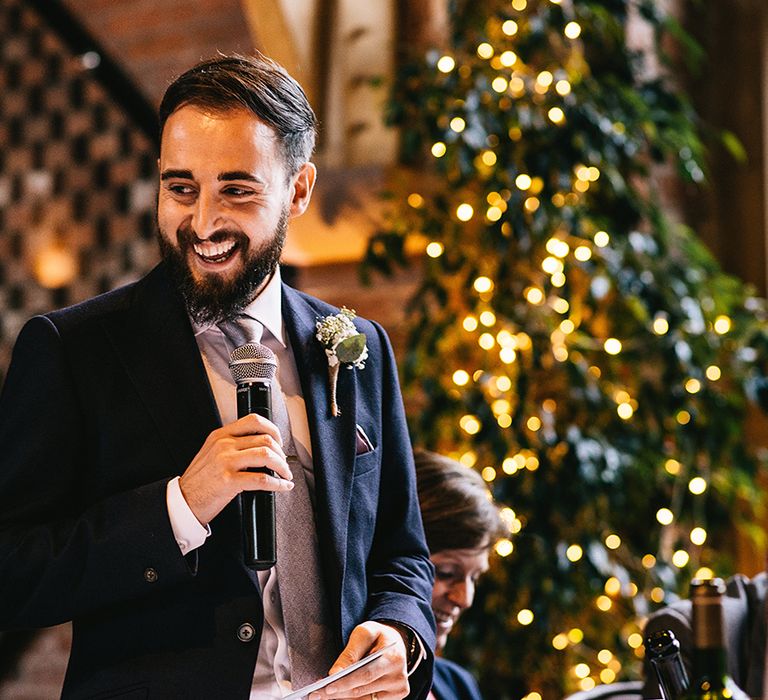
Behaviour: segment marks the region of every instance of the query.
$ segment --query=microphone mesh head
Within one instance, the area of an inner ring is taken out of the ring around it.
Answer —
[[[277,362],[275,354],[267,347],[258,343],[248,343],[237,348],[231,353],[229,366],[232,376],[236,383],[246,382],[260,379],[271,380],[275,377],[277,369]]]

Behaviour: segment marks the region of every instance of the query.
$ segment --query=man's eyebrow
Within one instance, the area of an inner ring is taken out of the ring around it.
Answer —
[[[177,169],[169,169],[161,172],[161,179],[162,181],[170,179],[194,179],[191,170]]]
[[[263,180],[255,175],[246,171],[227,171],[219,174],[216,178],[220,181],[241,180],[263,184]]]

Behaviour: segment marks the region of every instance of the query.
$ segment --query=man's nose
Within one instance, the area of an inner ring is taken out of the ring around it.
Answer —
[[[468,609],[472,604],[474,598],[475,588],[474,582],[470,579],[466,579],[462,581],[455,583],[451,588],[449,597],[452,603],[462,610]]]
[[[208,238],[221,227],[222,219],[222,215],[220,203],[215,196],[201,192],[197,198],[192,216],[192,228],[199,239],[204,240]]]

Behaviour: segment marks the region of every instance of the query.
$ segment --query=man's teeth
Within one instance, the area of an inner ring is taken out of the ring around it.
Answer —
[[[435,612],[435,617],[437,622],[442,623],[447,623],[452,620],[452,616],[439,612]]]
[[[192,246],[196,254],[207,261],[217,262],[226,259],[236,246],[236,241],[228,241],[220,243],[197,243]]]

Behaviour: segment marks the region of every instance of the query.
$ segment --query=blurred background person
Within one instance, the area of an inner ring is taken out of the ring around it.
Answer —
[[[426,450],[415,449],[415,459],[419,502],[431,560],[435,567],[435,581],[432,596],[432,605],[437,627],[436,656],[433,683],[430,698],[434,700],[481,700],[481,695],[477,682],[467,670],[440,655],[449,635],[460,615],[472,605],[477,581],[488,569],[490,551],[497,540],[506,534],[506,529],[486,484],[478,473],[454,460]]]

